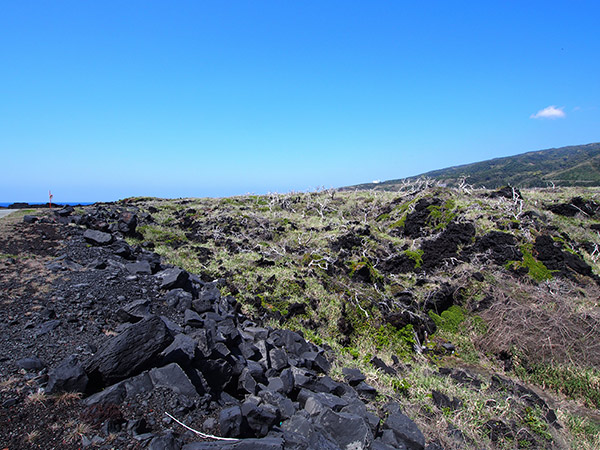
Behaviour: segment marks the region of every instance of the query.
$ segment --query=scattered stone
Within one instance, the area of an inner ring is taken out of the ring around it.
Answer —
[[[99,245],[101,246],[110,244],[113,240],[113,236],[111,234],[96,230],[86,229],[83,236],[86,241],[94,245]]]
[[[38,371],[46,367],[45,363],[37,357],[33,356],[34,357],[30,357],[21,359],[16,362],[17,367],[29,371]]]

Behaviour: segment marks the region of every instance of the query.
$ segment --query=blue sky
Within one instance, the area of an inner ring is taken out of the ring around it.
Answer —
[[[289,1],[23,1],[2,3],[0,18],[0,149],[2,154],[0,201],[45,201],[50,188],[56,201],[107,201],[137,195],[168,197],[217,196],[326,188],[409,176],[435,169],[540,149],[600,141],[600,38],[597,31],[600,3],[593,1],[411,2]]]

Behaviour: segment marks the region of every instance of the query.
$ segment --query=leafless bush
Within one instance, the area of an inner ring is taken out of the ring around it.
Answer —
[[[488,324],[488,332],[478,340],[479,348],[495,352],[518,350],[525,356],[536,361],[561,364],[566,363],[581,367],[600,367],[600,312],[598,308],[582,307],[577,298],[576,287],[561,281],[535,287],[522,285],[521,295],[514,291],[508,296],[506,290],[498,290],[491,294],[494,298],[493,304],[480,315]]]

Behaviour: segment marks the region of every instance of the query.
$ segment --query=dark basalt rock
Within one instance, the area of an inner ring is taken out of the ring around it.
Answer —
[[[227,408],[223,409],[220,413],[219,419],[219,423],[221,432],[224,437],[238,437],[242,435],[243,417],[242,411],[240,406],[234,406]]]
[[[278,437],[267,437],[260,439],[245,439],[235,442],[220,441],[218,442],[196,442],[187,444],[182,447],[182,450],[282,450],[284,447],[284,442],[282,438]]]
[[[444,311],[451,307],[460,296],[461,291],[460,288],[453,286],[447,283],[445,283],[427,299],[424,305],[424,309],[427,311],[433,310],[436,314],[440,314]]]
[[[167,290],[178,288],[182,288],[188,291],[189,285],[189,274],[185,271],[179,268],[170,268],[156,274],[156,276],[160,281],[160,288]]]
[[[156,361],[160,352],[168,346],[173,339],[163,321],[157,316],[151,316],[131,326],[117,336],[111,338],[102,345],[98,351],[85,365],[85,370],[90,378],[92,390],[112,384],[140,372]]]
[[[438,238],[423,242],[421,249],[423,252],[421,270],[427,271],[440,265],[446,260],[459,257],[458,252],[459,246],[464,246],[470,244],[475,234],[475,226],[471,223],[450,223]]]
[[[75,355],[71,355],[57,367],[49,372],[48,385],[47,383],[46,392],[50,393],[63,392],[85,392],[88,385],[88,377]]]
[[[94,245],[106,245],[110,244],[113,240],[113,236],[111,234],[95,230],[89,229],[84,232],[83,236],[86,241]]]
[[[154,387],[166,387],[179,394],[181,394],[189,398],[197,396],[198,392],[187,375],[185,373],[177,363],[171,363],[164,367],[151,369],[149,375]]]
[[[541,235],[536,238],[534,245],[535,257],[546,266],[549,270],[553,270],[558,272],[565,277],[572,277],[574,273],[591,277],[595,277],[591,267],[579,256],[570,252],[564,251],[560,242],[555,242],[549,235]]]
[[[346,367],[342,369],[342,373],[345,379],[351,386],[355,386],[362,382],[366,380],[366,376],[358,369],[354,368],[348,368]]]
[[[413,212],[407,215],[404,226],[403,232],[405,236],[414,239],[425,235],[430,215],[430,207],[438,207],[442,206],[442,200],[438,198],[422,198],[415,205]]]
[[[457,398],[450,399],[449,397],[442,393],[436,390],[432,390],[432,398],[435,405],[442,409],[448,409],[454,411],[458,409],[462,408],[462,401]]]
[[[34,356],[32,357],[22,358],[16,362],[17,367],[29,371],[37,371],[42,369],[47,366],[39,357]]]
[[[497,265],[504,265],[510,261],[518,261],[522,260],[523,254],[517,246],[516,238],[511,234],[498,231],[492,231],[478,238],[470,251],[476,253],[490,253],[490,257]]]
[[[337,413],[327,407],[319,416],[317,420],[318,427],[324,430],[326,433],[340,448],[345,449],[351,448],[356,449],[365,449],[369,448],[373,439],[373,435],[369,425],[364,418],[357,415],[345,413]]]
[[[501,197],[509,199],[521,199],[523,198],[520,190],[511,186],[505,186],[489,194],[489,198],[496,198]]]
[[[395,412],[390,414],[383,423],[383,428],[384,430],[388,429],[392,431],[398,444],[404,444],[408,450],[423,450],[425,446],[425,439],[422,433],[413,421],[405,415],[399,412]]]
[[[556,214],[568,217],[573,217],[579,214],[581,214],[593,217],[600,212],[600,205],[591,200],[587,201],[584,200],[580,197],[573,197],[569,203],[562,203],[548,206],[547,209]]]

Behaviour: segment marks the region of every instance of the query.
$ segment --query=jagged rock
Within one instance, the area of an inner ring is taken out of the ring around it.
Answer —
[[[383,373],[394,376],[398,374],[397,373],[396,370],[386,364],[384,361],[377,357],[373,357],[372,359],[371,357],[370,363],[375,367],[381,370]]]
[[[274,330],[269,336],[276,347],[284,348],[289,355],[299,356],[303,353],[311,350],[311,345],[305,341],[299,333],[289,330],[281,329],[279,330]]]
[[[342,449],[349,449],[364,450],[369,449],[373,439],[373,435],[371,430],[364,418],[352,414],[342,413],[337,413],[332,410],[327,408],[319,416],[317,422],[318,426],[324,430]]]
[[[534,250],[536,253],[536,258],[546,266],[550,270],[560,272],[560,274],[567,277],[572,276],[572,272],[591,277],[595,276],[591,267],[582,258],[575,254],[570,252],[564,251],[561,244],[554,241],[549,235],[541,235],[536,238],[534,245]]]
[[[45,391],[49,393],[64,392],[85,392],[88,385],[88,377],[75,355],[71,355],[57,367],[49,372],[48,377],[48,383]]]
[[[256,437],[264,437],[275,422],[277,421],[278,417],[277,411],[272,405],[256,405],[251,401],[246,401],[241,406],[241,411],[245,421],[249,428]]]
[[[127,271],[131,274],[152,274],[152,268],[149,262],[145,260],[141,260],[133,263],[127,264],[125,267]]]
[[[161,352],[162,360],[162,364],[176,363],[184,367],[190,365],[195,358],[197,353],[197,342],[191,337],[182,333],[180,333],[175,335],[173,342]]]
[[[460,245],[465,246],[471,243],[472,238],[475,236],[476,232],[475,226],[470,222],[462,223],[451,222],[444,230],[438,238],[430,240],[424,241],[420,248],[423,252],[421,270],[430,270],[440,265],[446,260],[457,257]]]
[[[467,386],[471,386],[477,389],[481,389],[482,383],[477,377],[462,370],[458,369],[444,368],[439,368],[439,374],[443,376],[449,376],[461,384]]]
[[[233,375],[233,367],[228,361],[221,359],[217,360],[203,360],[200,369],[210,387],[215,391],[218,392],[225,390],[226,386],[231,382]]]
[[[267,390],[263,390],[258,393],[258,395],[264,403],[266,403],[275,407],[280,417],[284,420],[289,418],[293,416],[297,410],[297,406],[293,403],[291,399],[279,393]]]
[[[242,435],[243,414],[240,406],[231,406],[233,407],[226,408],[221,411],[219,418],[219,424],[221,432],[224,437],[238,437]]]
[[[150,301],[146,299],[140,299],[129,303],[122,308],[121,308],[116,312],[118,319],[122,322],[130,322],[134,323],[140,321],[145,317],[149,317],[151,315],[150,310]]]
[[[476,239],[476,241],[471,251],[479,253],[484,253],[489,252],[491,258],[497,265],[504,265],[510,261],[520,261],[523,257],[522,251],[518,248],[515,236],[511,234],[498,231],[490,231],[490,232]],[[483,276],[482,278],[477,281],[483,281]]]
[[[348,367],[342,369],[342,373],[346,381],[352,386],[356,386],[361,382],[366,380],[365,376],[359,369],[353,368],[346,368]]]
[[[301,356],[305,366],[310,369],[318,370],[326,374],[330,371],[330,364],[324,356],[320,353],[312,351],[308,352],[304,352]]]
[[[511,200],[522,199],[522,195],[519,189],[511,186],[504,186],[495,191],[490,193],[489,196],[491,198],[503,197]]]
[[[254,395],[257,390],[257,383],[247,366],[244,368],[238,379],[238,389],[245,391],[247,393]]]
[[[113,240],[113,236],[111,234],[96,230],[88,229],[84,232],[83,236],[85,240],[94,245],[106,245],[110,244]]]
[[[149,445],[147,449],[150,450],[181,450],[181,443],[177,439],[172,432],[168,431],[165,435],[153,438]]]
[[[67,205],[62,208],[58,210],[55,211],[55,214],[58,216],[62,217],[66,217],[70,215],[75,211],[73,207],[69,205]]]
[[[399,412],[389,414],[383,423],[383,430],[388,429],[393,431],[395,437],[399,443],[403,443],[409,450],[423,450],[425,445],[425,439],[422,433],[414,422],[405,415]]]
[[[169,345],[173,339],[162,320],[157,316],[150,316],[131,326],[120,334],[106,341],[100,348],[96,354],[84,365],[94,389],[112,384],[140,372],[156,360],[159,353]]]
[[[374,400],[375,399],[377,395],[377,391],[375,388],[363,381],[363,382],[360,383],[354,388],[359,395],[366,398],[370,400]]]
[[[321,392],[317,393],[310,391],[306,389],[301,389],[297,396],[299,404],[304,408],[306,407],[306,403],[311,399],[313,409],[315,403],[319,403],[325,407],[337,412],[341,411],[345,407],[349,404],[346,400],[335,395]]]
[[[289,394],[294,387],[294,379],[291,370],[287,369],[281,372],[280,376],[274,377],[269,378],[269,382],[266,389],[268,390],[285,394]]]
[[[172,363],[164,367],[151,369],[149,373],[151,379],[154,387],[165,387],[175,392],[190,397],[198,396],[196,389],[188,377],[178,364]]]
[[[169,307],[174,308],[179,311],[184,311],[191,308],[193,304],[192,303],[193,297],[191,293],[184,290],[180,288],[170,290],[165,296],[164,299],[166,303]]]
[[[25,223],[32,224],[38,221],[40,219],[36,216],[30,215],[26,215],[24,216],[23,217],[23,222]]]
[[[57,319],[52,320],[46,321],[39,325],[34,332],[35,337],[39,337],[50,332],[60,326],[62,322]]]
[[[204,321],[201,316],[197,313],[189,309],[186,309],[184,313],[184,325],[198,328],[203,326]]]
[[[160,272],[155,275],[160,281],[160,288],[167,290],[178,288],[184,288],[188,287],[189,281],[189,273],[179,268],[170,268],[164,270]]]
[[[126,211],[121,214],[118,221],[118,230],[125,235],[130,236],[135,236],[136,232],[136,228],[138,223],[137,215],[129,211]]]
[[[184,445],[181,450],[282,450],[284,443],[282,438],[278,437],[266,437],[261,439],[246,439],[235,442],[225,442],[221,441],[217,442],[195,442]]]

